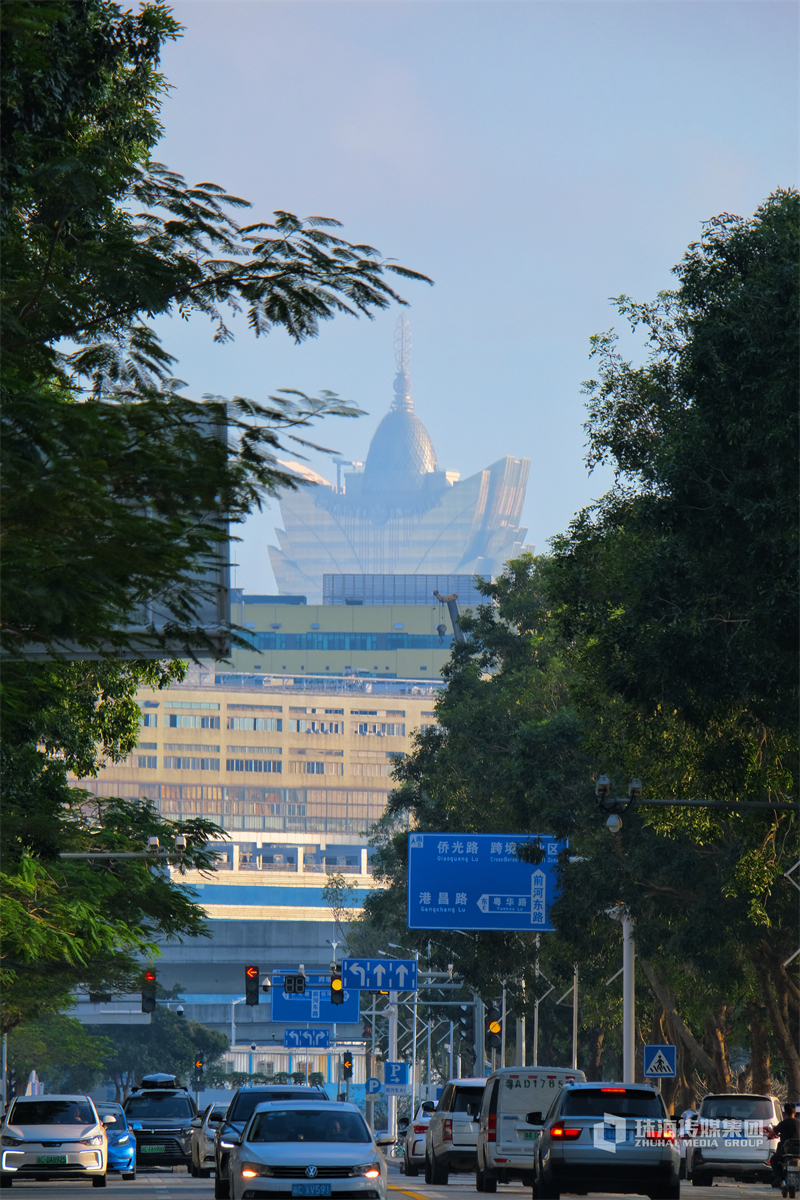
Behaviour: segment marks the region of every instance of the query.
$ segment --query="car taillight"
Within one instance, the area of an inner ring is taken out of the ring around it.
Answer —
[[[580,1137],[582,1131],[581,1128],[566,1127],[562,1120],[553,1125],[550,1130],[550,1136],[557,1139],[570,1140],[574,1140]]]
[[[488,1113],[487,1130],[487,1140],[490,1142],[496,1142],[496,1113]]]
[[[624,1094],[626,1089],[624,1088],[600,1088],[601,1093],[615,1093]]]
[[[452,1119],[445,1119],[443,1122],[443,1141],[452,1141],[452,1128],[453,1124]]]
[[[647,1131],[646,1138],[652,1141],[675,1141],[675,1131],[671,1128],[666,1127],[659,1131]]]
[[[413,1127],[413,1132],[416,1134],[424,1134],[428,1127],[424,1124],[415,1124]]]

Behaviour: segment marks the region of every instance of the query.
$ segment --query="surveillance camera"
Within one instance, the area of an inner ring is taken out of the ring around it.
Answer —
[[[184,835],[178,835],[175,839],[175,850],[178,852],[185,852],[187,845],[186,839]]]
[[[176,1012],[179,1017],[182,1017],[184,1014],[184,1008],[182,1005],[178,1005]]]
[[[331,971],[334,971],[338,969],[338,965],[335,961],[331,961],[329,965]]]
[[[613,814],[608,817],[606,824],[609,831],[614,834],[620,831],[622,824],[622,819],[617,814]]]
[[[159,849],[159,840],[157,836],[152,836],[148,838],[148,850],[155,851]]]
[[[251,1043],[250,1047],[251,1051],[256,1051],[257,1047],[257,1043]]]
[[[261,982],[262,991],[266,993],[270,992],[271,988],[271,983],[269,979],[265,978]]]
[[[628,793],[631,801],[635,801],[641,799],[642,789],[642,783],[640,779],[634,776],[629,783]]]
[[[608,795],[610,787],[610,782],[608,776],[602,774],[597,777],[595,792],[598,798],[603,799]]]

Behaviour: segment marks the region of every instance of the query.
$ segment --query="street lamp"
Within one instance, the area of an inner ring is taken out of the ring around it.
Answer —
[[[623,1083],[635,1083],[635,978],[634,974],[635,946],[632,934],[633,920],[628,909],[622,904],[605,911],[611,919],[621,921],[623,934]]]
[[[610,795],[611,787],[608,776],[600,774],[596,780],[595,789],[598,807],[602,813],[610,814],[606,822],[609,832],[617,833],[623,824],[619,813],[631,810],[640,805],[668,807],[713,808],[725,809],[731,812],[736,812],[742,809],[787,810],[798,811],[798,804],[784,801],[765,801],[682,799],[678,798],[662,799],[653,798],[643,799],[642,794],[643,788],[642,781],[636,777],[631,779],[628,789],[628,798],[614,798]]]

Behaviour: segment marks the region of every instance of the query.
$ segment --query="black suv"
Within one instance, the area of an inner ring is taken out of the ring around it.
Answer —
[[[244,1085],[235,1092],[229,1106],[224,1122],[219,1125],[215,1137],[215,1200],[226,1200],[229,1196],[228,1160],[232,1144],[229,1139],[231,1135],[239,1137],[257,1105],[269,1102],[283,1102],[289,1100],[328,1099],[324,1089],[316,1086],[302,1085]]]
[[[140,1123],[142,1128],[136,1130],[137,1166],[144,1167],[151,1165],[191,1165],[191,1121],[197,1114],[197,1108],[188,1090],[177,1084],[174,1077],[166,1074],[144,1076],[141,1087],[134,1087],[123,1106],[128,1121]]]

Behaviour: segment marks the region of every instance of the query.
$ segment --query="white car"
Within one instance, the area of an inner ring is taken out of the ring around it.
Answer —
[[[93,1102],[87,1095],[69,1095],[20,1096],[12,1102],[1,1131],[2,1153],[0,1160],[0,1188],[10,1188],[13,1182],[27,1179],[46,1180],[58,1179],[70,1180],[91,1178],[94,1187],[106,1187],[108,1137]]]
[[[546,1114],[533,1109],[527,1117],[533,1126],[543,1124],[542,1134],[536,1143],[534,1195],[539,1200],[557,1200],[562,1193],[585,1193],[595,1191],[648,1195],[653,1200],[680,1200],[679,1159],[674,1123],[670,1120],[660,1093],[653,1086],[633,1083],[592,1082],[566,1085],[557,1093]]]
[[[425,1161],[425,1135],[436,1104],[432,1101],[424,1101],[419,1107],[413,1118],[408,1124],[403,1149],[403,1173],[408,1177],[417,1177]]]
[[[768,1127],[778,1124],[782,1117],[780,1101],[777,1097],[763,1094],[732,1093],[707,1095],[701,1102],[698,1118],[686,1147],[686,1176],[694,1186],[712,1186],[714,1177],[728,1177],[740,1181],[769,1183],[772,1178],[770,1159],[779,1142],[766,1136]]]
[[[258,1105],[240,1136],[235,1139],[228,1158],[228,1175],[231,1200],[267,1200],[271,1197],[323,1198],[355,1200],[386,1200],[386,1163],[363,1117],[354,1104],[326,1101],[290,1101]]]
[[[194,1177],[210,1178],[215,1166],[215,1135],[218,1127],[224,1119],[228,1109],[228,1104],[209,1104],[201,1116],[194,1118],[192,1122],[190,1174]]]
[[[477,1164],[478,1115],[484,1094],[486,1079],[477,1077],[456,1079],[448,1081],[431,1117],[426,1134],[425,1179],[428,1184],[447,1184],[449,1172],[475,1172]]]

